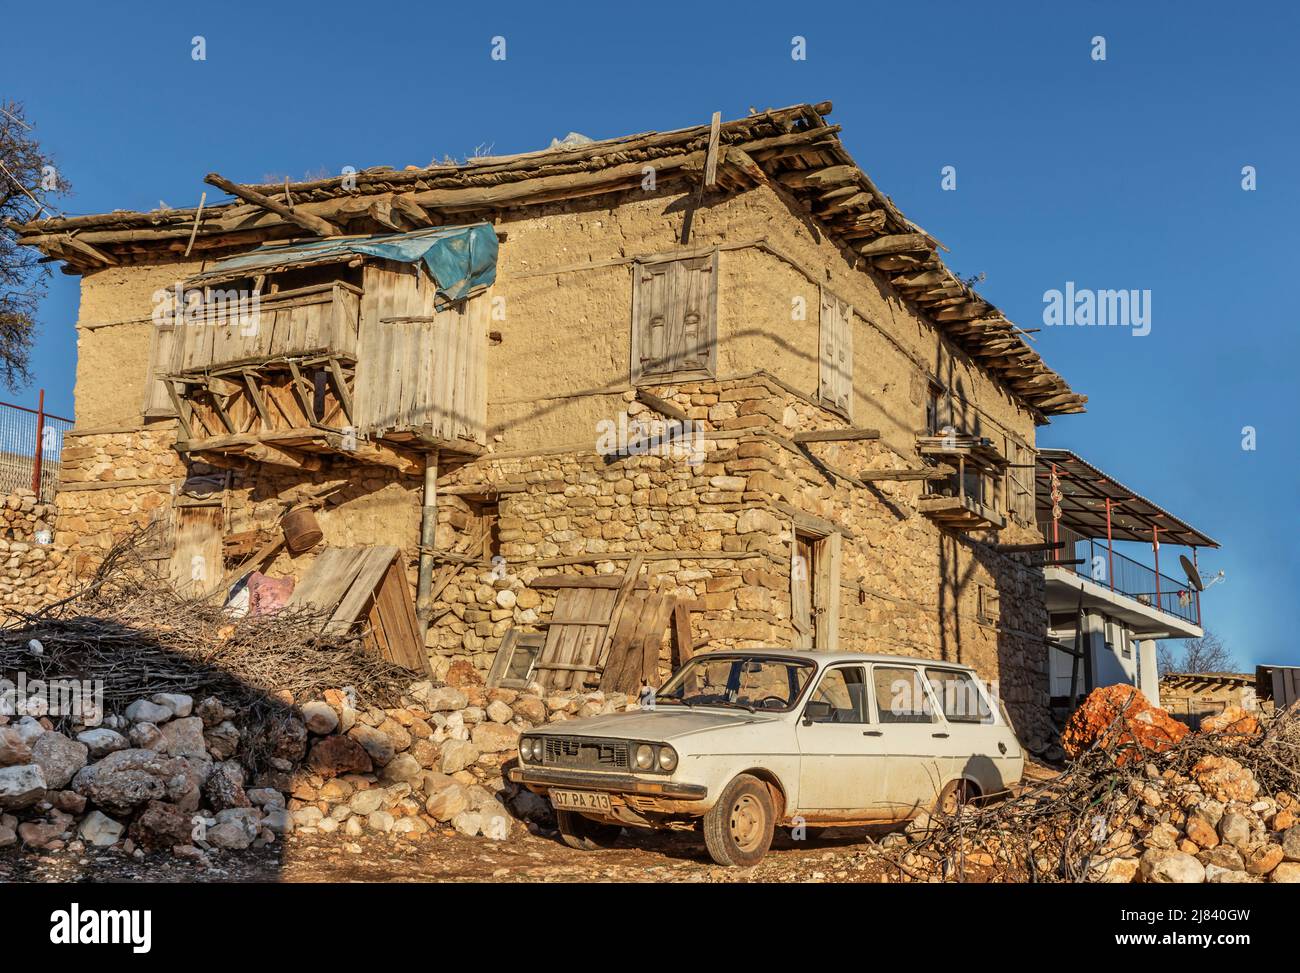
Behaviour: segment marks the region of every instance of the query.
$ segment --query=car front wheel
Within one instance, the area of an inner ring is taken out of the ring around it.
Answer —
[[[775,813],[770,792],[762,782],[750,775],[741,774],[729,783],[715,805],[703,817],[703,830],[707,850],[716,863],[726,866],[751,866],[760,861],[771,845],[775,823]]]
[[[611,847],[620,835],[622,830],[620,826],[601,823],[570,811],[556,810],[557,827],[565,844],[577,850],[590,851]]]

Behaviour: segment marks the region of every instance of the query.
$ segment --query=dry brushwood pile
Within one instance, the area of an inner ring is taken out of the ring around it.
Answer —
[[[1144,745],[1167,714],[1151,718],[1149,705],[1131,686],[1096,689],[1071,720],[1076,747],[1082,739],[1081,724],[1093,722],[1091,740],[1062,774],[1002,802],[962,808],[954,815],[916,820],[907,830],[913,842],[897,863],[914,878],[963,881],[1215,883],[1300,882],[1300,708],[1294,707],[1271,717],[1231,709],[1196,732],[1155,735],[1157,746]],[[1135,695],[1130,706],[1114,706],[1116,688]],[[1097,723],[1096,713],[1110,713],[1109,723]]]

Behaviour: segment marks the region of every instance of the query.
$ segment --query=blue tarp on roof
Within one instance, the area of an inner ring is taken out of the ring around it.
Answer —
[[[218,261],[192,282],[200,284],[207,280],[271,271],[278,267],[331,262],[361,255],[407,263],[421,263],[436,284],[439,297],[448,302],[455,302],[481,291],[494,282],[499,240],[491,224],[481,223],[467,226],[441,227],[405,233],[343,238],[329,238],[303,243],[262,247],[254,251]]]

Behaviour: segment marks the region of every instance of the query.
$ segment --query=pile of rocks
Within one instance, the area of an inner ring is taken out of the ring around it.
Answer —
[[[20,841],[29,848],[51,850],[120,845],[129,853],[142,855],[146,849],[169,849],[197,857],[207,849],[245,848],[271,842],[290,825],[284,797],[274,790],[247,791],[247,770],[234,758],[242,738],[231,713],[215,696],[196,703],[185,694],[160,693],[131,703],[122,714],[108,715],[99,726],[74,725],[68,733],[60,732],[48,716],[0,717],[0,848]]]
[[[255,734],[237,725],[235,715],[213,696],[195,704],[190,696],[169,693],[138,699],[97,726],[75,726],[64,734],[46,717],[0,715],[0,848],[18,844],[44,850],[118,847],[129,855],[168,849],[181,856],[203,860],[216,851],[263,847],[293,832],[391,833],[416,838],[441,827],[499,840],[508,837],[521,820],[537,827],[552,815],[547,801],[503,780],[501,766],[516,756],[520,733],[540,724],[622,710],[629,703],[625,695],[599,693],[548,695],[536,684],[525,691],[483,688],[467,663],[458,685],[413,684],[393,709],[357,707],[350,690],[332,690],[300,704],[282,696],[283,716]]]
[[[516,756],[519,734],[536,726],[573,718],[617,712],[629,705],[625,694],[588,693],[548,695],[536,684],[523,692],[507,689],[486,689],[475,682],[472,669],[449,673],[454,685],[415,684],[400,708],[354,710],[343,692],[333,691],[301,708],[312,738],[302,770],[285,782],[290,795],[289,808],[298,831],[342,832],[353,837],[368,831],[418,836],[446,826],[466,835],[506,839],[519,820],[539,825],[552,815],[547,801],[502,779],[501,766]]]
[[[1005,801],[962,810],[958,816],[922,817],[907,827],[904,865],[923,877],[953,878],[973,868],[1015,880],[1177,883],[1300,883],[1300,707],[1271,716],[1230,707],[1196,732],[1176,723],[1129,686],[1096,689],[1069,720],[1066,743],[1075,760],[1063,774],[1042,782]]]
[[[1105,882],[1208,883],[1243,883],[1265,881],[1300,884],[1300,798],[1287,791],[1264,795],[1252,772],[1228,756],[1203,756],[1186,776],[1148,764],[1143,778],[1132,780],[1128,786],[1129,814],[1117,817],[1116,826],[1102,846],[1100,858],[1091,868],[1091,879]]]

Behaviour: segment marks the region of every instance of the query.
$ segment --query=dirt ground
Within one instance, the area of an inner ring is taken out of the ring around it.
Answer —
[[[835,828],[795,841],[789,829],[777,829],[770,852],[752,869],[731,869],[714,865],[699,834],[626,829],[611,848],[587,853],[568,848],[554,831],[532,833],[517,821],[510,837],[503,841],[466,837],[449,828],[417,836],[367,834],[353,839],[338,833],[297,834],[266,848],[212,853],[207,865],[156,852],[138,860],[117,849],[46,852],[23,851],[19,846],[0,851],[0,882],[478,882],[557,883],[574,882],[787,883],[914,882],[906,867],[908,847],[885,848],[882,844],[897,827]],[[1029,760],[1025,768],[1025,785],[1055,777],[1060,769]],[[1015,877],[972,871],[962,877],[969,881],[1015,881]]]
[[[626,830],[613,848],[585,853],[568,848],[553,834],[534,835],[519,826],[508,840],[496,842],[438,830],[415,840],[393,835],[368,835],[358,838],[320,834],[291,836],[286,844],[239,852],[213,854],[208,868],[161,852],[139,860],[114,850],[61,851],[41,854],[10,849],[0,853],[0,882],[247,882],[708,882],[856,882],[911,881],[882,857],[878,831],[838,829],[796,843],[787,831],[779,831],[769,855],[753,869],[727,869],[712,864],[698,835]]]

